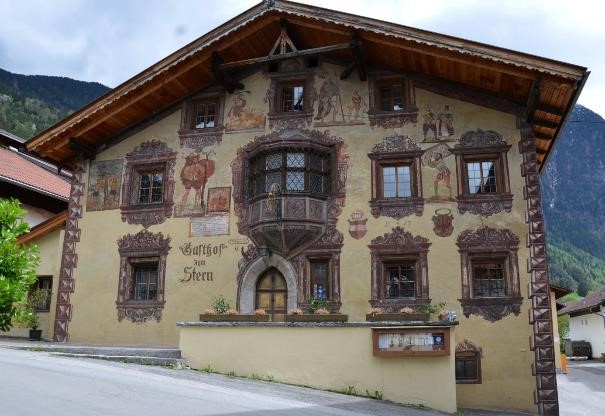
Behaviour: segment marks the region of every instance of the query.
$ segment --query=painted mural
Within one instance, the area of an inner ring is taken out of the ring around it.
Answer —
[[[318,71],[316,75],[316,82],[322,82],[317,92],[318,102],[317,110],[314,119],[314,127],[320,127],[346,125],[363,125],[367,117],[368,107],[367,99],[359,93],[359,89],[342,88],[337,72],[332,73],[327,71]]]
[[[232,102],[226,117],[225,129],[227,133],[231,132],[254,131],[264,130],[265,124],[265,113],[253,107],[247,102],[251,91],[240,91],[233,94]]]
[[[203,216],[206,212],[206,204],[204,200],[205,189],[209,178],[215,173],[215,161],[209,157],[214,154],[213,150],[208,152],[192,152],[184,157],[185,163],[180,172],[180,179],[182,184],[185,189],[180,201],[175,207],[175,216],[180,217]],[[194,195],[190,198],[192,189]]]
[[[452,154],[447,144],[438,144],[427,149],[422,156],[422,165],[427,167],[434,171],[433,186],[433,195],[428,198],[426,202],[441,202],[454,201],[453,197],[452,180],[452,171],[447,165],[447,160]]]
[[[433,143],[453,141],[455,132],[454,125],[454,116],[450,106],[446,104],[441,111],[435,112],[429,104],[425,104],[422,109],[422,125],[423,143]]]
[[[86,207],[86,211],[94,211],[115,209],[119,208],[121,183],[122,179],[123,163],[122,158],[117,160],[93,161],[90,163],[87,200]]]
[[[229,212],[231,199],[231,187],[216,187],[208,189],[207,206],[207,213],[222,212]]]

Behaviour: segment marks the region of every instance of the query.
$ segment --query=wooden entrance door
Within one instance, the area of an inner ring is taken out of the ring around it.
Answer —
[[[262,308],[271,316],[273,321],[283,321],[287,312],[287,287],[286,282],[282,274],[275,268],[270,268],[259,277],[256,288],[256,309]]]

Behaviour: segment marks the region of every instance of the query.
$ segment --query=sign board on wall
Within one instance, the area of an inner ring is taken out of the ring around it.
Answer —
[[[192,218],[190,224],[190,237],[204,237],[220,235],[229,235],[229,214],[225,214],[223,215],[214,215],[197,218]]]

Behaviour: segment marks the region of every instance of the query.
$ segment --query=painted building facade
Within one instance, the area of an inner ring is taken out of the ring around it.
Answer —
[[[226,348],[239,338],[256,344],[269,341],[309,359],[309,346],[326,343],[333,349],[350,338],[362,344],[341,348],[368,366],[369,378],[397,383],[398,372],[385,376],[388,366],[424,376],[408,395],[381,385],[387,399],[432,406],[449,412],[461,407],[514,409],[558,415],[551,311],[538,173],[587,74],[584,68],[479,45],[484,49],[474,62],[444,36],[418,31],[419,43],[401,26],[289,2],[264,2],[187,46],[30,141],[27,148],[74,168],[69,213],[65,234],[54,328],[54,340],[111,344],[170,345],[181,344],[196,365],[211,364],[226,372],[242,348]],[[325,299],[328,312],[345,314],[349,324],[298,326],[272,323],[238,327],[176,326],[177,322],[193,322],[220,295],[243,315],[264,308],[276,323],[285,320],[292,309],[306,310],[313,299]],[[384,325],[404,330],[397,339],[412,344],[405,331],[425,332],[440,323],[449,343],[445,348],[433,336],[422,348],[443,352],[447,357],[379,357],[394,344],[369,349],[374,331]],[[447,322],[435,316],[414,324],[367,322],[368,312],[399,313],[402,308],[420,308],[442,303],[458,317]],[[280,362],[276,379],[303,384],[292,360],[259,354],[256,363]],[[335,389],[339,380],[326,381],[318,370],[308,384]],[[438,379],[444,393],[440,399],[431,399],[431,380]],[[330,372],[347,364],[336,355],[331,359]],[[433,73],[450,62],[455,67],[449,75]],[[442,66],[427,65],[429,57],[441,59]],[[413,69],[413,53],[425,56]]]

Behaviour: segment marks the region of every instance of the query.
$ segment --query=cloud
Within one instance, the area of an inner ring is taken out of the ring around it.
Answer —
[[[182,0],[175,2],[152,0],[90,2],[83,0],[34,0],[22,1],[0,0],[0,9],[6,17],[0,27],[0,67],[17,73],[55,75],[100,82],[113,87],[123,82],[176,50],[256,4],[256,1],[232,0]],[[605,115],[605,106],[596,98],[605,88],[605,61],[598,53],[605,42],[605,25],[601,23],[605,4],[598,1],[574,2],[559,0],[514,1],[456,0],[426,0],[421,2],[408,0],[333,0],[327,4],[324,0],[301,0],[307,3],[482,42],[586,66],[593,72],[579,102],[590,102],[593,110]]]

